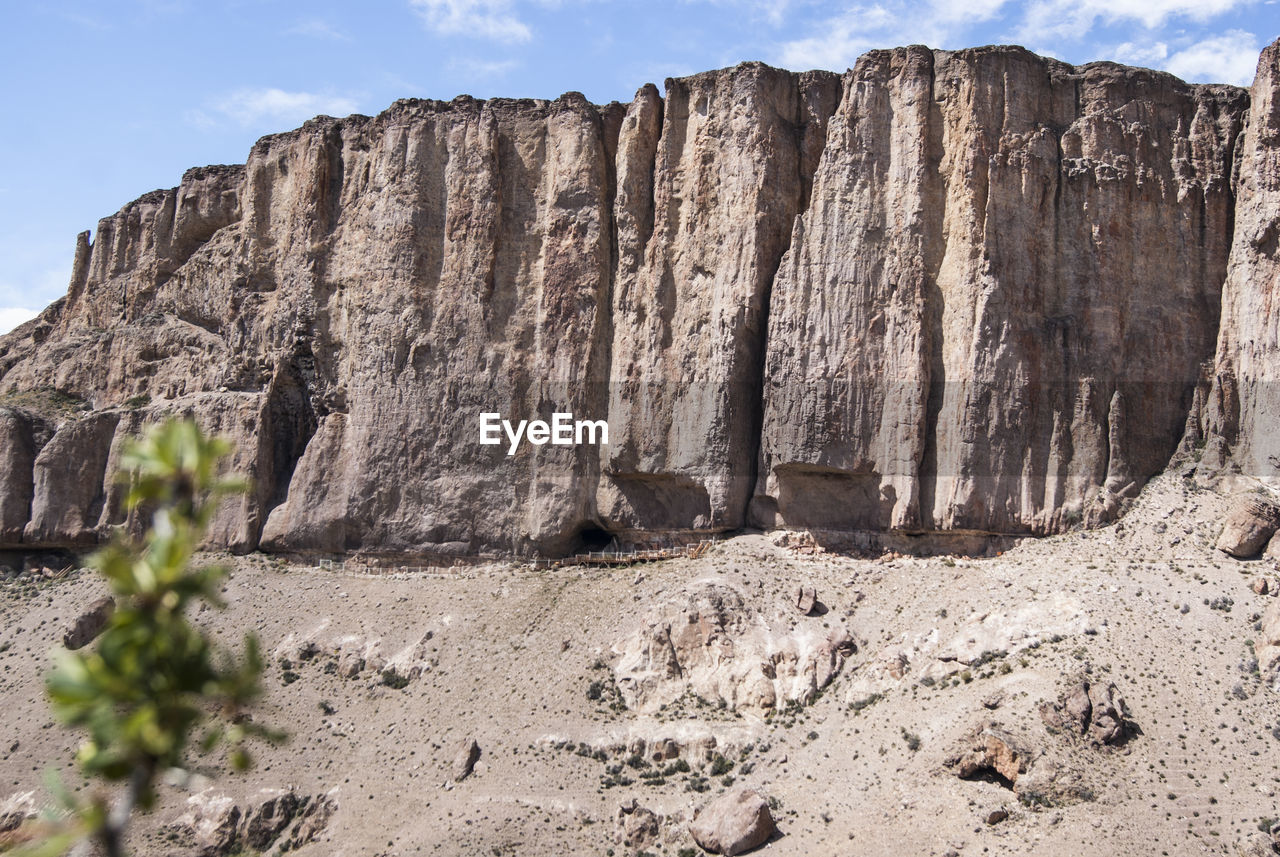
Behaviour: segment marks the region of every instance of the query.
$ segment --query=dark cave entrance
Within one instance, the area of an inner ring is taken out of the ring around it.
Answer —
[[[577,538],[578,548],[577,552],[588,553],[608,550],[614,543],[614,535],[604,529],[596,526],[588,526],[579,531]]]

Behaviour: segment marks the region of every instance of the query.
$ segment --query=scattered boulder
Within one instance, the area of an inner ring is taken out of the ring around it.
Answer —
[[[638,804],[639,803],[633,798],[620,805],[615,819],[616,829],[616,842],[626,848],[639,851],[656,842],[660,834],[662,818],[655,812]]]
[[[652,609],[637,629],[612,647],[620,657],[614,666],[615,680],[622,702],[631,710],[650,714],[688,694],[731,709],[777,710],[790,702],[808,702],[837,675],[856,645],[844,626],[818,627],[806,622],[795,628],[794,613],[786,612],[768,617],[750,604],[739,586],[717,579],[696,581],[675,599]]]
[[[797,589],[795,596],[794,603],[795,609],[801,614],[806,616],[812,614],[817,603],[816,589],[811,586],[800,585]]]
[[[1280,507],[1260,497],[1253,496],[1240,499],[1225,520],[1223,530],[1216,544],[1218,550],[1238,558],[1248,558],[1259,554],[1280,525]]]
[[[1086,678],[1069,689],[1055,702],[1042,705],[1040,711],[1042,719],[1050,729],[1080,736],[1096,746],[1115,746],[1123,743],[1136,728],[1128,718],[1126,705],[1113,683],[1105,685],[1092,682]]]
[[[1015,786],[1037,754],[1014,736],[997,725],[988,723],[977,728],[965,741],[964,749],[946,762],[947,767],[952,768],[960,779],[992,779],[1010,788]]]
[[[451,765],[451,777],[454,782],[460,782],[468,777],[472,772],[482,753],[474,737],[468,736],[461,743]]]
[[[1032,808],[1063,806],[1094,799],[1084,769],[1067,764],[1030,741],[992,722],[980,725],[964,739],[960,751],[944,763],[957,777],[968,780],[987,781],[1012,791],[1021,803]]]
[[[1275,596],[1280,590],[1280,585],[1275,578],[1263,576],[1255,579],[1251,585],[1251,588],[1254,593],[1260,595]],[[1273,543],[1280,540],[1273,540]]]
[[[699,810],[688,827],[697,845],[709,852],[724,855],[738,855],[764,844],[777,830],[766,799],[753,789],[737,788],[726,793]]]
[[[67,649],[79,649],[89,644],[105,629],[115,609],[115,600],[110,596],[104,596],[94,602],[64,629],[63,642]]]
[[[986,812],[984,816],[984,822],[990,826],[998,824],[1008,819],[1010,814],[1006,808],[1000,807]]]

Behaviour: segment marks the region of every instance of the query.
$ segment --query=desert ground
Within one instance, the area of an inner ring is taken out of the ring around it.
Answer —
[[[217,853],[192,831],[213,797],[246,807],[264,787],[329,798],[336,809],[309,842],[266,842],[263,851],[295,848],[300,855],[686,855],[699,853],[687,829],[694,812],[729,787],[750,786],[769,798],[779,831],[758,853],[772,855],[1237,854],[1280,812],[1280,706],[1256,667],[1252,646],[1270,596],[1254,593],[1253,582],[1276,572],[1272,560],[1233,560],[1212,546],[1232,498],[1196,486],[1183,469],[1154,479],[1124,519],[1106,528],[1020,542],[989,557],[846,556],[766,533],[725,538],[703,556],[628,566],[539,568],[509,563],[377,575],[289,562],[263,555],[207,557],[233,566],[225,588],[226,610],[202,609],[197,621],[228,645],[252,630],[271,656],[254,719],[288,731],[286,744],[258,747],[252,771],[233,775],[211,754],[171,777],[158,808],[133,829],[137,854]],[[766,714],[758,707],[689,696],[646,714],[628,708],[616,671],[638,627],[707,585],[739,594],[747,623],[818,638],[844,627],[856,645],[825,689]],[[106,590],[87,570],[52,580],[18,568],[0,589],[1,796],[12,806],[46,806],[45,772],[83,789],[72,759],[79,736],[53,722],[41,685],[66,625]],[[1041,710],[1086,680],[1122,695],[1128,724],[1123,739],[1104,744],[1052,725]],[[958,777],[955,762],[983,725],[1009,737],[1050,789],[1015,789],[999,774]],[[457,780],[454,759],[467,737],[481,750],[471,775]],[[794,609],[796,587],[813,586],[821,606],[808,616]],[[672,748],[656,762],[650,750]]]

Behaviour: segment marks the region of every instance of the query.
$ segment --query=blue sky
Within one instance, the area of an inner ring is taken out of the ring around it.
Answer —
[[[452,98],[456,94],[553,97],[571,89],[595,101],[628,100],[643,83],[755,59],[786,67],[844,70],[866,49],[916,43],[945,48],[1012,42],[1072,62],[1111,59],[1168,70],[1188,80],[1249,84],[1260,49],[1280,35],[1280,0],[844,0],[657,0],[375,0],[371,2],[240,0],[120,0],[113,2],[10,3],[0,40],[1,108],[7,118],[0,144],[0,333],[65,293],[76,234],[150,189],[173,186],[190,166],[242,162],[257,136],[295,127],[314,114],[378,113],[398,97]]]

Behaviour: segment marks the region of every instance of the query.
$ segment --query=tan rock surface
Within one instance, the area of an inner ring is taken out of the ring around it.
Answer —
[[[1222,309],[1212,386],[1207,405],[1207,445],[1202,458],[1202,469],[1211,474],[1223,469],[1274,484],[1280,473],[1280,432],[1276,429],[1280,403],[1280,309],[1275,298],[1280,285],[1280,256],[1276,255],[1280,234],[1280,166],[1276,154],[1280,139],[1280,41],[1263,50],[1250,96],[1247,127],[1238,148],[1235,221],[1229,268],[1222,291]]]
[[[176,189],[146,194],[78,239],[68,295],[0,341],[1,545],[88,546],[120,519],[110,471],[124,435],[170,411],[190,412],[233,437],[257,490],[223,512],[210,540],[238,551],[567,554],[609,538],[677,540],[752,524],[913,533],[1050,533],[1110,519],[1186,440],[1210,439],[1205,465],[1232,461],[1252,474],[1266,467],[1272,254],[1275,48],[1265,53],[1251,108],[1242,89],[1184,84],[1165,74],[1103,63],[1074,67],[1008,47],[951,52],[909,48],[868,53],[847,75],[787,72],[752,63],[641,88],[630,105],[592,106],[574,92],[555,100],[398,101],[378,117],[321,118],[257,142],[243,166],[191,169]],[[545,420],[555,411],[611,422],[609,446],[480,446],[478,414]],[[83,402],[84,411],[48,415],[18,401],[45,390]],[[1201,369],[1219,349],[1212,397]],[[1241,201],[1234,212],[1231,177],[1238,166]],[[1253,119],[1233,162],[1247,108]]]

